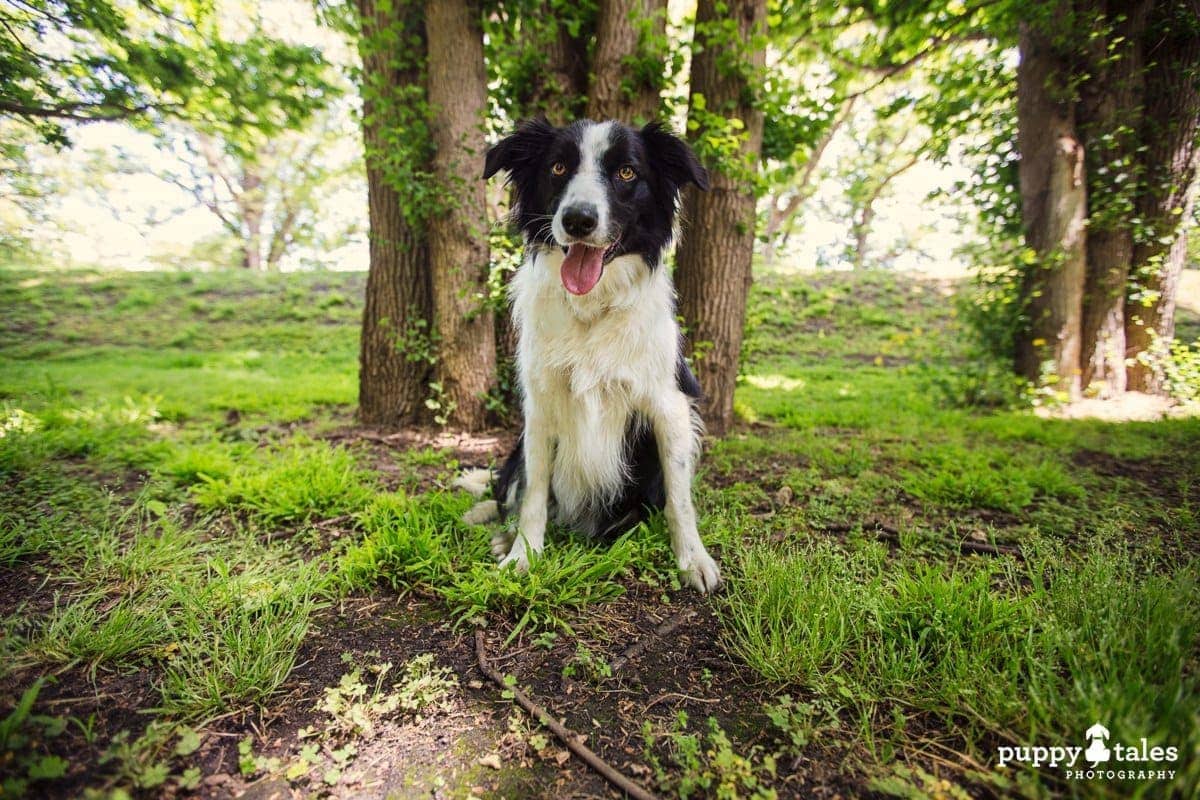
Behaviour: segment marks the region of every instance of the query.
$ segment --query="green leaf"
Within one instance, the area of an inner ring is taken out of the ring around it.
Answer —
[[[201,773],[199,768],[194,766],[186,769],[178,780],[180,788],[187,790],[192,790],[198,787],[201,781]]]
[[[187,756],[194,752],[199,748],[201,741],[200,735],[193,729],[189,727],[183,727],[179,733],[179,737],[174,750],[175,754],[179,756]]]
[[[40,780],[55,779],[64,776],[69,765],[68,761],[60,757],[52,755],[45,755],[29,767],[27,775],[30,780]]]

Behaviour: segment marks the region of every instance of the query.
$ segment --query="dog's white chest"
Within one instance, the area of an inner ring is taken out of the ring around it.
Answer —
[[[558,284],[553,264],[525,264],[513,282],[513,301],[520,339],[518,362],[527,419],[550,429],[556,442],[551,486],[565,522],[617,494],[626,478],[626,433],[632,421],[665,392],[674,391],[678,330],[672,314],[670,283],[661,272],[651,272],[640,259],[615,259],[596,289],[583,298],[569,297]]]

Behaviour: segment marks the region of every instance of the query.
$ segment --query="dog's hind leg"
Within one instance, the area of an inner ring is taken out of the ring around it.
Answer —
[[[707,593],[713,591],[720,583],[720,570],[707,551],[698,533],[692,497],[692,482],[695,460],[699,450],[698,421],[694,418],[691,403],[683,392],[677,391],[664,398],[651,417],[659,452],[666,492],[665,515],[677,564],[686,581],[697,590]]]
[[[485,469],[474,469],[463,473],[453,482],[452,486],[466,491],[476,497],[481,497],[487,492],[492,476],[491,470]],[[500,509],[498,503],[494,500],[485,500],[476,504],[463,515],[462,520],[467,525],[481,525],[500,519]]]
[[[481,468],[466,471],[459,475],[453,482],[452,486],[466,491],[476,497],[481,497],[486,493],[492,478],[492,470]]]

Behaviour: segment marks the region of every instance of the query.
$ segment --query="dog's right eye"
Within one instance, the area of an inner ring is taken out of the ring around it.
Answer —
[[[555,162],[551,168],[552,174],[556,176],[561,176],[565,174],[567,170],[566,165],[562,162]]]

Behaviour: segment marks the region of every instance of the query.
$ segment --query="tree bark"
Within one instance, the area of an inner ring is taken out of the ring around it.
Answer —
[[[752,279],[751,268],[755,237],[755,194],[749,180],[711,163],[710,192],[701,193],[691,188],[684,198],[685,218],[689,226],[678,248],[676,274],[680,308],[690,340],[694,365],[706,399],[701,411],[711,434],[724,435],[733,423],[733,397],[744,330],[746,301]],[[696,15],[696,51],[691,68],[691,96],[702,95],[706,100],[704,114],[693,106],[689,111],[690,120],[700,124],[697,134],[703,136],[705,117],[714,113],[745,123],[741,154],[746,160],[745,169],[757,170],[762,141],[764,114],[751,103],[753,74],[765,66],[765,51],[759,38],[765,33],[766,0],[734,0],[728,3],[699,0]],[[722,23],[729,20],[736,22],[737,42],[729,42]],[[729,60],[732,48],[741,48],[739,68],[731,68]]]
[[[439,354],[434,370],[448,422],[467,430],[484,428],[487,416],[485,400],[495,373],[495,343],[492,314],[486,303],[489,256],[485,188],[478,175],[484,152],[483,120],[488,106],[479,5],[471,0],[426,0],[425,23],[428,45],[427,84],[432,113],[433,167],[443,208],[429,217],[428,226],[432,299]]]
[[[429,334],[431,311],[426,245],[420,231],[404,214],[400,188],[388,179],[386,164],[393,117],[389,110],[399,90],[420,82],[419,59],[407,58],[405,66],[397,66],[394,49],[399,42],[421,37],[419,11],[404,3],[357,0],[361,27],[359,48],[362,61],[363,127],[368,185],[369,243],[370,265],[367,283],[360,349],[359,402],[358,417],[362,424],[395,427],[422,419],[430,372],[429,361],[418,351],[401,349],[401,344]]]
[[[879,181],[867,196],[857,214],[857,218],[852,222],[851,229],[854,239],[852,264],[855,272],[863,271],[866,267],[869,238],[871,227],[876,216],[876,206],[889,185],[904,173],[916,166],[920,160],[920,152],[913,154],[895,169],[880,177]]]
[[[663,59],[653,48],[653,43],[665,37],[667,0],[600,0],[598,5],[596,42],[592,67],[592,80],[588,100],[587,117],[598,120],[617,119],[628,123],[643,124],[660,117]],[[653,80],[635,63],[639,60],[657,65],[657,72]]]
[[[1186,238],[1181,225],[1190,218],[1196,180],[1200,123],[1200,3],[1195,0],[1168,0],[1156,6],[1148,23],[1144,49],[1146,64],[1145,112],[1142,135],[1144,182],[1137,209],[1145,229],[1134,247],[1133,264],[1140,272],[1140,291],[1125,302],[1126,354],[1129,358],[1128,387],[1133,390],[1158,393],[1164,389],[1161,370],[1155,368],[1153,348],[1156,337],[1163,345],[1173,338],[1177,288],[1186,253]],[[1150,364],[1137,357],[1144,353]]]
[[[244,169],[240,180],[239,193],[234,199],[239,207],[243,223],[243,267],[255,273],[263,270],[262,253],[262,230],[264,218],[262,180],[261,176],[250,169]]]
[[[1019,178],[1026,243],[1037,253],[1038,261],[1028,268],[1021,291],[1028,315],[1028,326],[1016,343],[1016,365],[1020,373],[1034,382],[1044,380],[1073,399],[1080,395],[1081,316],[1086,256],[1086,188],[1083,147],[1077,132],[1074,105],[1069,95],[1072,81],[1070,58],[1058,51],[1050,37],[1025,23],[1021,24],[1017,95]]]
[[[575,120],[585,111],[584,102],[587,96],[589,68],[588,43],[595,31],[595,20],[591,17],[586,19],[576,35],[572,35],[549,0],[542,0],[536,13],[521,19],[522,28],[519,37],[523,52],[538,54],[541,68],[527,75],[521,86],[517,113],[524,118],[543,113],[553,124],[562,125]]]
[[[1088,76],[1081,88],[1078,112],[1079,130],[1086,144],[1088,165],[1088,219],[1086,272],[1081,335],[1081,387],[1086,389],[1096,381],[1104,382],[1104,394],[1111,396],[1126,391],[1124,302],[1133,256],[1133,207],[1136,202],[1138,130],[1142,122],[1143,59],[1141,42],[1151,1],[1110,0],[1103,12],[1096,11],[1094,35],[1088,38],[1086,69]]]

